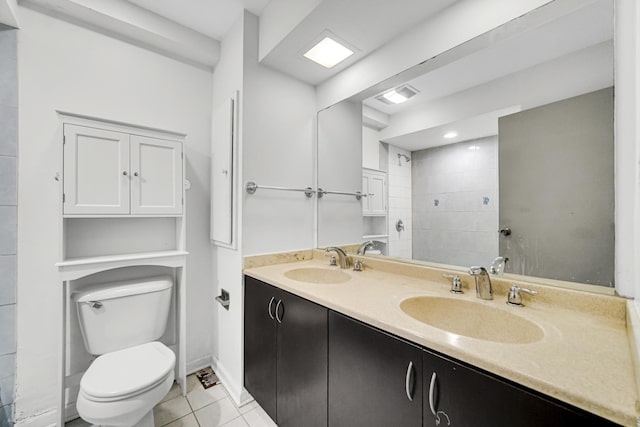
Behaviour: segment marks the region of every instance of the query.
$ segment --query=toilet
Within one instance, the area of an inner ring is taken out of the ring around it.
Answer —
[[[145,279],[97,284],[82,288],[71,295],[76,304],[79,322],[86,349],[90,354],[99,355],[82,376],[76,407],[81,418],[90,423],[102,426],[150,427],[154,425],[153,408],[169,392],[174,380],[175,354],[170,348],[157,341],[165,332],[171,303],[172,279],[169,275]]]

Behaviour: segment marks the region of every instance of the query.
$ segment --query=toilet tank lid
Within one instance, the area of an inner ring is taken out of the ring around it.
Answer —
[[[161,291],[171,288],[173,281],[171,276],[165,275],[140,279],[124,281],[116,281],[90,285],[72,293],[71,298],[77,302],[82,302],[104,300]]]

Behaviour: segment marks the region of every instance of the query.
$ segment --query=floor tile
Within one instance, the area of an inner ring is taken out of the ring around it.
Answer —
[[[254,400],[252,400],[252,401],[238,408],[238,409],[241,414],[245,414],[250,411],[258,407],[259,406],[257,402]]]
[[[153,410],[154,414],[154,423],[156,427],[165,425],[182,417],[191,413],[192,411],[186,398],[180,396],[157,405]]]
[[[258,406],[254,409],[250,411],[243,415],[244,419],[248,423],[250,427],[278,427],[274,422],[269,416],[262,408]]]
[[[188,393],[198,387],[202,388],[202,386],[195,374],[192,374],[187,376],[187,393]]]
[[[231,401],[230,398],[227,397],[196,411],[195,414],[199,424],[202,426],[211,427],[216,427],[221,426],[230,421],[240,416],[240,414]]]
[[[181,395],[181,391],[180,386],[176,383],[175,382],[170,390],[160,402],[161,403],[165,402],[172,399],[180,396]]]
[[[65,427],[91,427],[92,425],[81,418],[78,418],[73,420],[66,423],[65,422]]]
[[[170,423],[165,426],[166,427],[199,427],[199,425],[193,413],[192,413],[188,415]]]
[[[227,397],[227,395],[222,385],[218,385],[205,389],[202,387],[195,387],[187,394],[187,398],[192,409],[195,411],[217,401]]]
[[[248,427],[248,425],[242,416],[236,418],[228,423],[224,424],[223,427]]]

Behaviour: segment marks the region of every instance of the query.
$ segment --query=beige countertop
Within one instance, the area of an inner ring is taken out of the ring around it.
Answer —
[[[626,426],[638,426],[638,395],[634,370],[634,357],[627,328],[627,301],[621,298],[526,283],[522,285],[540,292],[536,297],[523,296],[526,307],[513,307],[505,305],[507,288],[512,282],[493,278],[494,300],[488,301],[476,299],[471,277],[461,273],[465,294],[453,295],[447,282],[441,275],[444,270],[367,258],[365,271],[341,270],[352,277],[347,282],[338,284],[315,284],[288,279],[284,273],[294,268],[313,267],[329,268],[325,256],[312,257],[314,252],[308,251],[293,255],[249,258],[245,260],[245,274],[268,283],[416,343],[478,367]],[[414,296],[431,296],[464,300],[506,311],[533,322],[543,330],[544,336],[538,341],[526,344],[507,344],[476,339],[454,334],[417,321],[398,308],[401,302]],[[277,261],[278,264],[260,265]]]

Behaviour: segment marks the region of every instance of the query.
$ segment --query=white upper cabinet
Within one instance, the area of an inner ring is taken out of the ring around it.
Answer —
[[[379,171],[363,169],[363,192],[367,197],[363,201],[363,215],[386,215],[386,173]]]
[[[183,211],[183,177],[182,142],[132,134],[97,128],[64,124],[64,215],[180,215]]]
[[[65,124],[64,129],[64,214],[128,214],[130,210],[129,199],[129,135],[122,133],[99,129]]]
[[[178,142],[146,137],[131,134],[130,145],[131,161],[131,214],[180,214],[182,210],[182,144]]]

